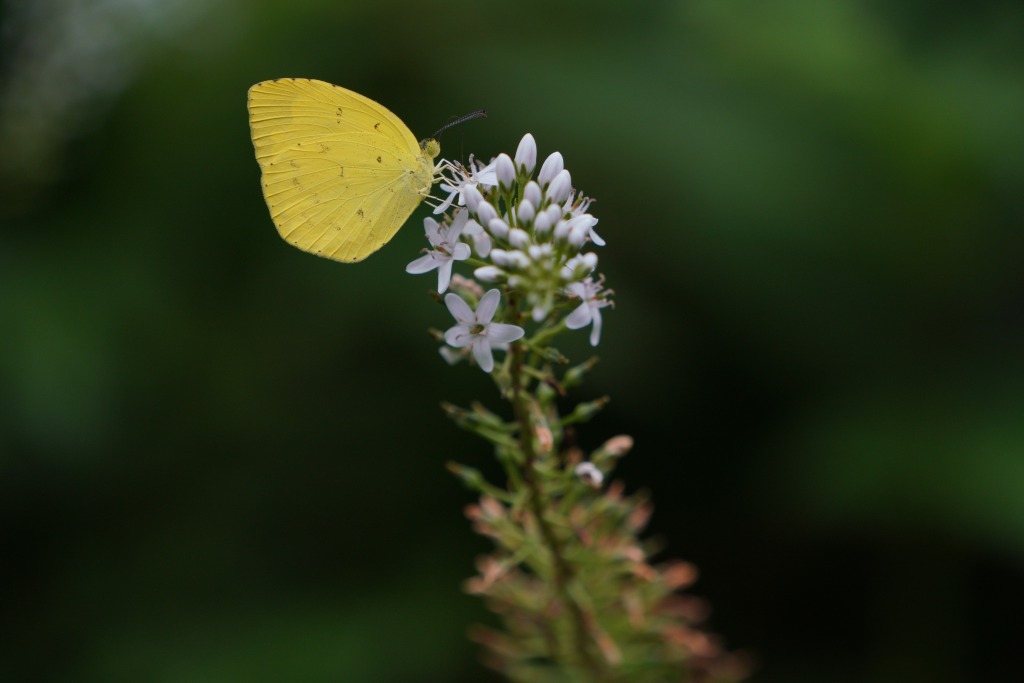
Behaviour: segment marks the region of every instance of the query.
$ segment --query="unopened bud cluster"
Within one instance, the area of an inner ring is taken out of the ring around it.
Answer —
[[[534,320],[540,323],[554,307],[555,299],[569,284],[587,279],[597,269],[597,253],[580,253],[590,243],[603,246],[603,241],[594,230],[598,220],[588,212],[591,200],[573,190],[571,176],[560,153],[554,151],[544,162],[536,174],[536,143],[529,133],[522,139],[514,159],[503,153],[476,174],[462,174],[455,168],[455,184],[462,183],[459,192],[473,220],[483,227],[495,244],[486,255],[492,263],[475,269],[474,276],[483,282],[506,282],[510,287],[523,293]]]

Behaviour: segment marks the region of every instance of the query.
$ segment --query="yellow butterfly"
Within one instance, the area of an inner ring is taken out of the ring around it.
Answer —
[[[262,172],[263,195],[279,233],[287,241],[305,251],[343,262],[359,262],[389,242],[423,199],[428,196],[434,180],[434,161],[441,149],[433,137],[419,143],[405,124],[384,106],[352,91],[319,80],[286,78],[260,82],[248,89],[248,106],[252,140]]]

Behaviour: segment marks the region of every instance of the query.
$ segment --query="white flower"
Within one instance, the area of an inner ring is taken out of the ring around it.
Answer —
[[[600,309],[612,304],[603,296],[601,284],[589,277],[582,281],[569,284],[566,288],[567,293],[580,299],[581,303],[566,319],[566,327],[575,330],[592,324],[592,330],[590,336],[590,342],[591,346],[597,346],[599,342],[602,324]]]
[[[406,272],[412,274],[422,274],[438,268],[438,292],[445,293],[451,280],[453,261],[467,259],[470,254],[469,246],[458,240],[467,223],[468,211],[459,210],[450,224],[440,224],[432,218],[428,217],[423,220],[427,238],[433,248],[424,255],[407,265]]]
[[[580,254],[568,260],[563,267],[561,273],[563,279],[567,281],[582,279],[592,272],[596,269],[598,260],[596,253],[589,252],[584,254]]]
[[[471,158],[469,169],[449,162],[443,167],[449,171],[450,178],[446,176],[445,181],[440,184],[441,192],[448,192],[448,196],[434,211],[434,215],[445,212],[453,203],[458,196],[458,205],[462,206],[466,204],[465,195],[468,188],[476,189],[477,185],[492,187],[496,185],[498,181],[494,162],[485,166],[479,165]]]
[[[475,313],[461,296],[451,293],[445,296],[445,303],[458,324],[445,331],[445,342],[455,348],[470,348],[477,363],[483,371],[490,373],[494,366],[492,349],[499,348],[523,337],[525,333],[523,328],[514,325],[491,322],[500,301],[500,291],[492,288],[480,299]]]
[[[583,461],[576,465],[573,472],[585,483],[592,488],[599,488],[603,482],[604,478],[604,474],[591,462],[587,461]]]
[[[572,225],[578,225],[582,224],[586,226],[583,237],[584,241],[588,236],[597,246],[603,246],[607,243],[592,228],[598,223],[597,219],[587,212],[594,199],[586,197],[581,194],[577,197],[574,192],[567,198],[562,209],[570,216],[569,223]]]

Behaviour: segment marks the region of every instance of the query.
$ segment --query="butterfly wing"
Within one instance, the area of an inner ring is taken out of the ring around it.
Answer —
[[[345,262],[362,261],[390,240],[429,191],[432,181],[432,161],[425,156],[411,131],[390,110],[359,94],[321,81],[306,79],[280,79],[259,83],[250,88],[248,102],[252,140],[262,172],[263,195],[279,233],[287,241],[305,251]]]

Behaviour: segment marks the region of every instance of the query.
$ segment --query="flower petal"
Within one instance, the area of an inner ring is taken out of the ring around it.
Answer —
[[[475,316],[475,321],[480,324],[486,325],[491,321],[497,309],[500,299],[500,293],[498,289],[491,289],[480,299]]]
[[[485,338],[477,337],[474,341],[472,351],[477,363],[483,371],[489,373],[493,370],[494,364],[492,352],[489,344]]]
[[[466,225],[470,213],[465,209],[461,209],[456,211],[450,227],[447,234],[447,242],[452,243],[458,239]]]
[[[443,293],[447,290],[450,283],[452,273],[453,263],[452,259],[446,259],[440,266],[438,270],[438,292]]]
[[[458,294],[450,293],[445,296],[445,303],[448,309],[457,322],[467,327],[472,326],[475,322],[473,311],[466,302]]]
[[[582,328],[591,323],[593,318],[590,306],[584,301],[565,319],[566,327],[573,330]]]
[[[447,198],[440,203],[433,211],[434,215],[440,214],[447,210],[452,204],[459,191],[455,188],[451,188],[450,192]],[[446,186],[441,185],[443,191]]]
[[[590,337],[590,342],[592,346],[597,346],[599,342],[602,326],[602,317],[600,311],[600,307],[595,307],[592,309],[593,325]]]
[[[487,328],[486,336],[490,342],[498,344],[506,344],[519,339],[523,337],[525,333],[524,329],[515,325],[499,323],[491,323]]]
[[[474,336],[468,327],[461,325],[456,325],[446,331],[444,337],[447,344],[456,348],[463,348],[469,345],[473,342]]]
[[[564,289],[571,295],[578,297],[582,300],[586,300],[586,290],[584,284],[581,282],[574,282],[567,285]]]
[[[410,274],[420,274],[428,272],[438,267],[439,263],[433,256],[434,252],[430,252],[408,264],[405,271]]]
[[[454,365],[463,359],[465,356],[464,352],[458,351],[449,346],[443,346],[438,349],[440,354],[449,365]]]
[[[442,238],[439,230],[440,226],[437,221],[430,217],[426,217],[424,220],[424,226],[426,237],[432,246],[436,246],[441,243]]]

